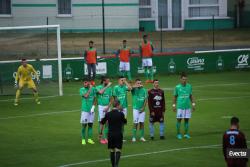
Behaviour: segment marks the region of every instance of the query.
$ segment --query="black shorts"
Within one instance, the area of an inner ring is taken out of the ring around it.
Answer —
[[[122,149],[123,141],[123,134],[121,133],[109,133],[108,136],[108,149],[113,149],[117,148],[118,149]]]
[[[161,122],[159,123],[164,122],[164,114],[160,113],[155,113],[155,115],[154,116],[150,115],[149,120],[149,122],[153,123],[156,122]]]

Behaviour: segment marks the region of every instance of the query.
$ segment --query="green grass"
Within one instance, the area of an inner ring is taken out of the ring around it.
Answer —
[[[128,142],[124,143],[122,156],[169,150],[165,152],[154,154],[121,158],[120,167],[136,167],[140,166],[149,167],[175,166],[182,167],[192,167],[197,166],[212,167],[225,166],[221,146],[205,148],[190,148],[195,147],[221,144],[223,132],[229,127],[229,119],[223,116],[238,116],[240,119],[240,125],[241,129],[249,139],[250,133],[250,124],[249,120],[250,114],[250,72],[231,72],[208,74],[195,74],[189,75],[189,80],[193,87],[193,93],[196,100],[197,107],[192,116],[191,125],[191,134],[192,138],[189,140],[176,140],[175,117],[175,113],[171,111],[172,97],[172,89],[179,81],[179,76],[175,75],[165,76],[158,76],[162,88],[166,88],[165,91],[167,103],[166,122],[166,141],[159,140],[159,131],[158,124],[156,124],[156,130],[155,141],[148,141],[144,143],[139,142],[131,143],[132,123],[131,100],[131,95],[129,92],[129,101],[128,124],[125,130],[125,138]],[[77,94],[81,84],[80,82],[64,83],[64,88],[65,96],[61,97],[47,98],[43,98],[40,105],[36,105],[32,99],[23,99],[18,107],[13,107],[13,101],[2,101],[5,97],[1,97],[0,104],[0,166],[7,167],[15,166],[22,167],[34,166],[39,167],[59,166],[61,165],[109,158],[109,154],[106,146],[99,144],[82,146],[80,143],[81,139],[80,134],[81,127],[79,122],[80,118],[80,98]],[[98,166],[110,166],[110,162],[107,160],[103,162],[94,162],[77,166],[91,167]],[[145,136],[149,140],[148,119],[147,114]],[[94,130],[94,136],[96,142],[97,140],[97,124],[95,121]],[[189,148],[185,150],[177,150],[182,148]],[[148,89],[152,85],[146,85]],[[70,112],[61,112],[63,111],[72,111]]]

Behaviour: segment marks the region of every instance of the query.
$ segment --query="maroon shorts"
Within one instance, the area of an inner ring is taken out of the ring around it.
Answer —
[[[149,121],[150,122],[152,123],[157,122],[164,122],[164,116],[163,112],[156,112],[154,116],[150,114]]]

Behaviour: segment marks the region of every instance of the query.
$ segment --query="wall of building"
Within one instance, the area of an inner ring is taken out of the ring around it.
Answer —
[[[173,19],[173,15],[177,13],[178,15],[178,10],[174,9],[172,9],[175,0],[171,0],[165,1],[164,7],[165,5],[167,8],[166,13],[159,11],[159,4],[163,5],[162,4],[163,3],[158,1],[160,0],[151,0],[151,5],[149,6],[152,10],[151,11],[151,17],[147,18],[140,18],[140,28],[144,30],[145,31],[151,31],[160,30],[159,23],[160,21],[158,16],[162,15],[164,20],[167,16],[168,17],[167,21],[165,20],[165,28],[163,24],[163,30],[205,30],[212,29],[212,13],[211,16],[207,10],[208,15],[204,14],[205,12],[199,16],[192,15],[192,11],[196,11],[193,9],[198,9],[202,11],[204,7],[209,7],[213,6],[218,7],[218,13],[215,18],[215,24],[214,28],[217,29],[230,29],[234,27],[234,25],[233,20],[229,17],[227,15],[227,0],[219,0],[217,4],[191,4],[189,0],[182,0],[181,3],[181,25],[175,26],[173,26],[175,20]],[[143,4],[142,6],[138,6],[143,9]]]
[[[18,26],[39,25],[46,24],[46,20],[48,16],[49,24],[60,24],[63,30],[70,31],[95,32],[102,31],[102,0],[72,0],[72,14],[67,16],[58,15],[57,0],[36,0],[38,1],[30,0],[12,0],[12,12],[11,16],[7,17],[0,17],[0,26]],[[138,7],[138,0],[105,0],[105,26],[107,31],[138,31],[139,27],[138,14],[139,14]]]
[[[233,19],[216,19],[215,18],[214,23],[212,19],[201,19],[197,20],[185,20],[185,30],[208,30],[213,29],[213,24],[214,24],[214,29],[230,29],[234,27],[234,23]]]
[[[148,21],[142,21],[144,20],[140,21],[139,22],[140,31],[151,32],[156,31],[155,21],[154,20]]]
[[[188,13],[190,9],[186,9],[188,10],[185,10],[184,21],[184,29],[187,30],[209,30],[213,28],[213,21],[212,16],[206,17],[194,18],[190,18]],[[217,29],[230,29],[234,27],[234,21],[232,18],[228,17],[227,7],[228,5],[228,1],[226,0],[220,0],[219,3],[219,16],[214,17],[214,28]],[[184,1],[184,6],[189,6],[189,2],[188,1]]]

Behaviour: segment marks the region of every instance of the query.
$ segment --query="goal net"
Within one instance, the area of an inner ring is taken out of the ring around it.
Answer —
[[[40,80],[39,84],[35,82],[40,96],[44,96],[63,95],[62,82],[62,73],[61,52],[60,25],[42,25],[40,26],[29,26],[7,27],[0,27],[0,95],[6,95],[13,96],[15,93],[17,88],[14,87],[14,83],[16,74],[18,68],[21,64],[21,59],[26,59],[28,64],[31,64],[37,72],[39,76]],[[33,92],[25,87],[22,91],[22,95],[31,94]],[[36,76],[32,75],[33,80],[36,81],[35,77]]]

